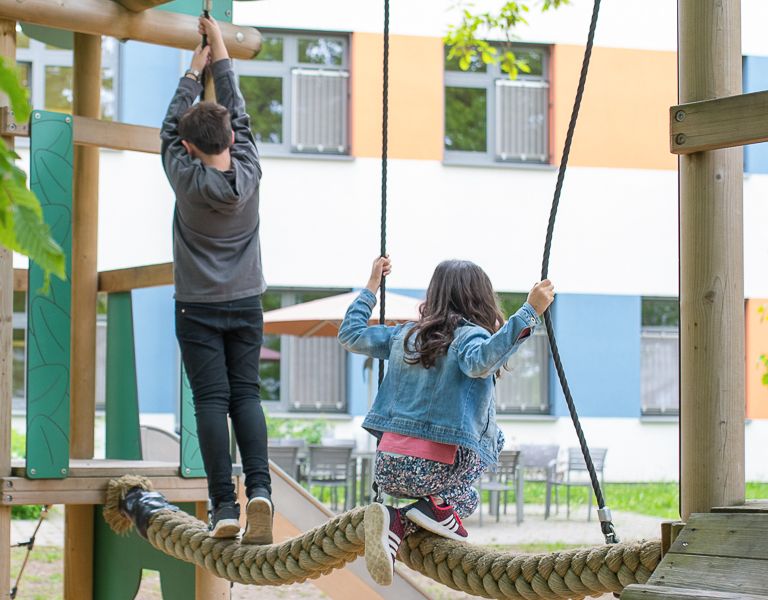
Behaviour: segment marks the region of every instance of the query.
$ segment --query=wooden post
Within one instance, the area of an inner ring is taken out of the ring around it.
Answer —
[[[12,355],[13,275],[13,260],[11,251],[0,245],[0,478],[11,474],[11,445],[12,371]],[[11,506],[0,506],[0,600],[9,600],[11,585],[10,578]],[[13,64],[16,52],[16,21],[0,20],[0,55]],[[3,137],[4,142],[11,150],[14,145],[13,137]],[[3,98],[0,104],[7,104],[7,99]]]
[[[195,570],[195,600],[229,600],[231,597],[231,585],[229,581],[215,576],[210,572],[196,565]],[[205,522],[208,520],[208,503],[207,502],[197,502],[195,505],[197,518]]]
[[[11,251],[0,245],[0,478],[11,474],[11,445],[12,373],[13,353],[12,349],[13,283],[13,259]],[[0,555],[0,600],[9,600],[11,584],[10,576],[11,506],[1,506],[0,511]],[[0,55],[11,62],[15,61],[16,45],[16,21],[0,20]],[[2,137],[4,142],[11,150],[14,145],[13,137]],[[1,103],[7,105],[7,99],[3,98]]]
[[[94,449],[97,286],[98,281],[97,258],[99,148],[78,146],[74,152],[72,284],[71,378],[70,382],[71,412],[70,453],[72,458],[93,458]],[[65,599],[70,600],[88,600],[92,597],[93,567],[93,507],[86,505],[72,505],[65,508]],[[75,33],[74,39],[74,92],[73,113],[98,119],[100,112],[101,70],[101,37]]]
[[[707,512],[714,507],[744,503],[744,425],[745,415],[742,168],[743,150],[739,147],[680,156],[680,297],[681,307],[680,340],[681,400],[680,412],[681,516],[686,522],[692,512]],[[678,0],[679,44],[679,102],[688,103],[741,93],[740,0]]]

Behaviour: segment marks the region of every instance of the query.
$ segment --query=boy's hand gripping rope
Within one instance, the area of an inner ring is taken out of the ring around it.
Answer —
[[[559,353],[549,309],[543,315],[550,345],[553,360],[576,432],[598,505],[598,514],[602,530],[607,544],[614,544],[619,541],[614,528],[610,509],[605,506],[605,501],[578,416]],[[600,0],[595,0],[586,47],[576,95],[562,155],[547,230],[542,267],[541,279],[547,279],[553,231],[569,155],[579,111],[585,87],[594,40],[595,31],[599,13]]]

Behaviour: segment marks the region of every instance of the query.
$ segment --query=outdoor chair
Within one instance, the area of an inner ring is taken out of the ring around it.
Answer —
[[[514,492],[516,508],[516,522],[518,526],[523,520],[523,499],[522,486],[523,482],[519,468],[520,450],[502,450],[495,470],[487,472],[477,480],[476,486],[480,495],[479,511],[478,515],[480,527],[482,524],[482,497],[483,491],[489,491],[489,514],[495,513],[496,521],[500,521],[500,506],[503,499],[504,514],[507,515],[508,497],[509,492]]]
[[[338,510],[338,489],[342,488],[346,490],[350,482],[350,466],[353,446],[345,446],[309,445],[307,474],[306,472],[307,486],[311,492],[313,486],[319,486],[321,490],[321,498],[324,488],[330,488],[332,510]],[[350,494],[345,492],[345,504]]]
[[[297,480],[299,479],[299,464],[298,455],[300,446],[296,444],[291,445],[285,444],[275,444],[270,442],[268,446],[268,453],[269,459],[275,463],[280,468],[284,471],[291,477]]]
[[[586,487],[588,492],[588,515],[587,520],[590,521],[594,494],[585,461],[582,453],[581,448],[568,448],[568,464],[564,480],[557,483],[556,485],[562,485],[566,487],[567,518],[570,518],[570,491],[571,487]],[[589,450],[595,470],[598,473],[601,486],[603,485],[604,475],[604,463],[607,452],[607,448],[590,448]]]
[[[560,447],[556,444],[546,445],[529,444],[531,445],[521,445],[520,467],[522,476],[525,482],[543,482],[545,486],[545,511],[544,518],[548,520],[550,513],[553,489],[555,494],[556,511],[559,507],[557,469],[557,461]]]

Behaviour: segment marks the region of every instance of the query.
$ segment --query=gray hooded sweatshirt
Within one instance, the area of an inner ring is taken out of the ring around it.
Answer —
[[[262,271],[259,232],[259,187],[261,172],[258,155],[243,98],[236,84],[230,59],[214,62],[210,70],[215,82],[217,102],[229,110],[235,138],[230,150],[232,163],[230,171],[222,172],[191,157],[183,146],[178,131],[179,120],[195,101],[202,89],[201,85],[190,78],[182,77],[161,128],[161,153],[164,169],[176,196],[173,224],[173,239],[175,298],[181,302],[209,303],[230,301],[262,294],[266,288]]]

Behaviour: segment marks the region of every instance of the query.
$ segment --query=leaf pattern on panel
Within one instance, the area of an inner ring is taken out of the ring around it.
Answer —
[[[28,335],[27,434],[27,473],[29,477],[46,478],[62,478],[69,466],[70,360],[72,205],[73,152],[71,118],[61,114],[35,111],[31,123],[31,135],[30,186],[40,200],[45,221],[51,229],[52,236],[62,248],[67,258],[67,280],[52,279],[48,295],[41,294],[43,275],[40,268],[31,262],[29,273]]]
[[[193,394],[186,374],[182,368],[181,405],[181,446],[182,450],[181,463],[181,475],[187,477],[205,477],[205,473],[200,452],[194,409]]]

